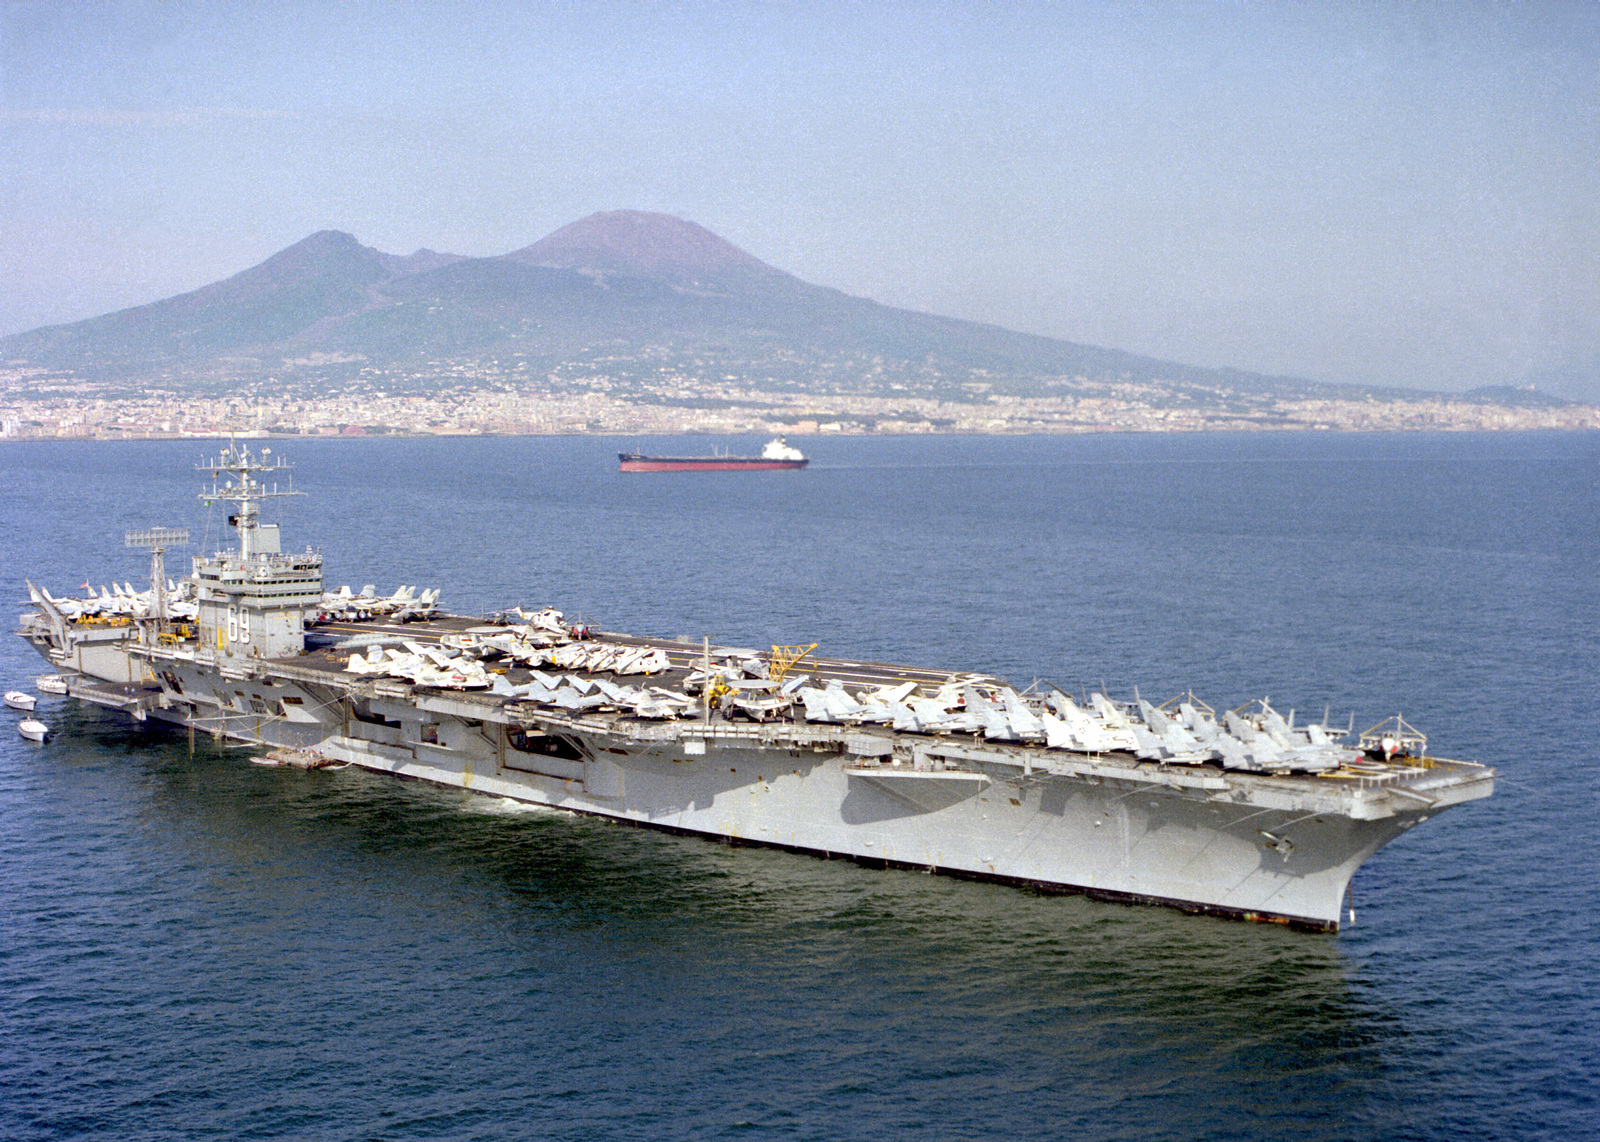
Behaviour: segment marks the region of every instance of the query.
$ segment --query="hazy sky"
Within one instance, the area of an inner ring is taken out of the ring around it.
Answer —
[[[695,2],[473,3],[390,0],[0,3],[0,334],[87,317],[185,291],[243,270],[320,228],[339,228],[386,252],[506,253],[594,211],[632,207],[686,217],[797,277],[887,303],[1188,362],[1336,380],[1438,388],[1524,382],[1600,401],[1600,3],[1131,3]]]

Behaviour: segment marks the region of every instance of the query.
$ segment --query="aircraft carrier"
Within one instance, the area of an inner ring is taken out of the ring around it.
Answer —
[[[636,637],[570,623],[554,609],[472,618],[440,612],[437,591],[324,590],[321,553],[283,551],[277,527],[259,519],[263,503],[293,492],[284,461],[232,444],[202,466],[202,500],[231,503],[238,547],[193,557],[189,576],[166,579],[163,555],[188,539],[175,528],[127,533],[127,544],[152,551],[151,588],[125,585],[67,599],[29,582],[31,604],[19,631],[60,673],[72,698],[261,748],[258,762],[309,767],[348,765],[675,832],[909,869],[1337,932],[1353,871],[1378,848],[1450,806],[1491,795],[1494,770],[1429,755],[1425,738],[1397,716],[1358,736],[1318,722],[1298,727],[1263,699],[1219,713],[1190,694],[1160,705],[1093,694],[1020,692],[994,676],[821,657],[814,645],[756,649]]]

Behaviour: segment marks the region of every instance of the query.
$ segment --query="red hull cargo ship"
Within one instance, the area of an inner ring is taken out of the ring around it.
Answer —
[[[767,443],[759,456],[662,457],[648,456],[637,453],[619,453],[620,471],[627,472],[710,471],[748,470],[804,469],[809,461],[800,451],[787,444],[784,438],[780,437]]]

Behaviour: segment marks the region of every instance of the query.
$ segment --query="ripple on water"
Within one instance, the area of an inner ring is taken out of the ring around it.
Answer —
[[[51,699],[52,741],[37,749],[0,735],[0,1130],[6,1138],[983,1138],[1574,1138],[1592,1135],[1597,1082],[1593,861],[1592,703],[1600,591],[1572,536],[1595,534],[1598,445],[1562,437],[846,441],[804,481],[738,481],[739,502],[704,501],[703,484],[613,481],[588,471],[594,441],[374,442],[349,450],[308,444],[299,472],[319,505],[285,526],[301,535],[320,517],[353,521],[324,540],[334,578],[444,584],[463,609],[551,601],[627,629],[789,642],[1057,680],[1197,691],[1385,717],[1398,699],[1452,751],[1503,766],[1509,780],[1490,803],[1455,810],[1386,849],[1356,877],[1357,925],[1336,939],[708,843],[347,771],[303,773],[248,765],[246,756]],[[60,484],[60,501],[22,503],[16,480],[0,480],[0,533],[16,540],[0,583],[22,598],[19,567],[52,585],[82,581],[82,551],[108,545],[77,507],[113,477],[93,449],[7,446],[0,459]],[[413,542],[417,519],[441,520],[439,485],[409,484],[403,472],[484,470],[492,461],[507,480],[460,512],[458,543]],[[395,475],[383,544],[361,525],[375,463]],[[119,450],[117,464],[187,471],[192,446]],[[156,479],[150,510],[186,519],[193,488]],[[0,647],[6,678],[39,673],[21,643]]]

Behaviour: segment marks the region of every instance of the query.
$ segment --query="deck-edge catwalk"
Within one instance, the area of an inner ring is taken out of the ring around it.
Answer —
[[[287,464],[233,445],[199,468],[211,478],[200,498],[230,503],[238,547],[194,557],[189,576],[166,580],[160,555],[188,538],[175,528],[129,533],[128,543],[153,549],[150,590],[125,584],[69,600],[32,585],[20,633],[49,661],[72,698],[267,749],[262,764],[348,765],[690,835],[1068,893],[1336,932],[1351,874],[1379,847],[1446,808],[1491,795],[1493,770],[1429,755],[1426,738],[1396,715],[1344,745],[1345,729],[1283,717],[1264,699],[1219,714],[1188,693],[1162,705],[1118,702],[1103,694],[1023,693],[986,674],[827,659],[812,644],[757,651],[626,635],[568,622],[554,609],[472,618],[441,613],[438,590],[324,590],[321,553],[282,551],[276,526],[260,522],[260,505],[291,491]]]

